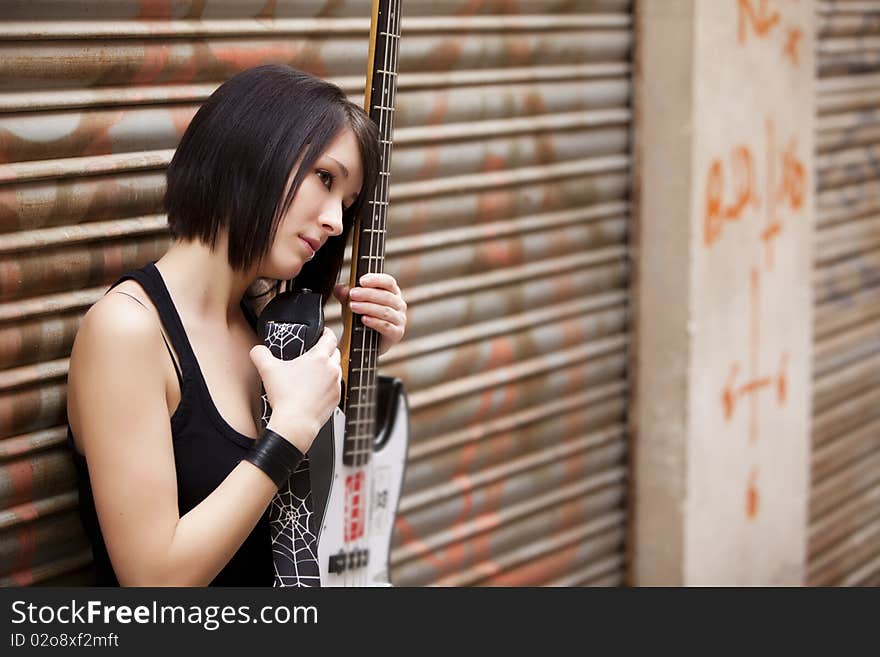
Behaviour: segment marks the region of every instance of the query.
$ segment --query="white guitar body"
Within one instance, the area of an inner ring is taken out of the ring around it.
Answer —
[[[407,400],[399,381],[394,381],[383,423],[374,442],[372,456],[364,466],[345,465],[343,455],[344,441],[337,438],[344,435],[345,414],[337,408],[332,419],[317,438],[309,455],[312,466],[313,490],[317,507],[324,506],[323,512],[318,514],[319,524],[317,556],[322,587],[349,586],[373,587],[391,586],[389,571],[390,546],[404,475],[409,433],[409,424]],[[325,506],[319,501],[320,480],[330,481]],[[317,452],[327,448],[332,441],[332,464],[324,463]],[[332,473],[328,472],[328,465],[332,465]]]

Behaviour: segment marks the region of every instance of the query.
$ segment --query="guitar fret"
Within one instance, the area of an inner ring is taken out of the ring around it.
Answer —
[[[397,68],[400,33],[399,3],[392,2],[388,12],[381,17],[376,34],[385,41],[384,64],[379,51],[374,62],[372,96],[368,111],[376,118],[379,125],[380,163],[377,183],[368,207],[372,206],[365,220],[366,227],[361,228],[362,241],[369,239],[369,248],[364,248],[362,254],[351,254],[354,262],[365,262],[367,266],[357,265],[362,270],[379,271],[385,262],[384,245],[388,231],[385,224],[389,203],[388,193],[390,177],[389,161],[392,148],[391,131],[396,113],[395,100],[399,72]],[[353,334],[350,346],[351,364],[346,390],[347,398],[343,454],[349,463],[366,463],[373,453],[374,431],[378,417],[375,367],[378,355],[378,334],[372,329],[361,324],[356,317],[352,328]]]

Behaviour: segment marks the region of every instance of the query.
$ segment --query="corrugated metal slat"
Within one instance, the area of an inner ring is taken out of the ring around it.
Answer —
[[[807,582],[811,585],[862,585],[880,576],[880,509],[877,483],[880,460],[880,168],[876,167],[880,153],[880,5],[874,2],[818,2],[817,79],[817,191],[818,209],[814,275],[815,335],[811,512]]]

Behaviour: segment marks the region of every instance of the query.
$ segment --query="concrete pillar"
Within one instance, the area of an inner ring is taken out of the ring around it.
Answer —
[[[814,79],[814,6],[809,0],[640,0],[637,5],[635,184],[637,227],[634,237],[635,351],[633,526],[631,581],[637,585],[796,585],[804,582],[808,519],[811,396]]]

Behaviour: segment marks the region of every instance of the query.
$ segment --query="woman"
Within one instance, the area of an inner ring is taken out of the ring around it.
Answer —
[[[217,89],[196,114],[181,141],[167,172],[166,210],[174,243],[161,259],[123,277],[86,313],[72,350],[68,383],[69,434],[80,478],[81,515],[93,547],[99,585],[273,585],[273,569],[266,508],[278,489],[279,473],[291,472],[340,401],[340,356],[333,333],[327,329],[313,348],[292,362],[275,359],[254,333],[255,317],[243,297],[258,279],[296,280],[295,285],[335,295],[381,334],[380,353],[400,340],[406,328],[406,306],[394,278],[385,274],[368,275],[351,292],[336,283],[351,222],[377,177],[377,132],[372,122],[333,85],[285,66],[261,66],[238,74]],[[260,434],[261,384],[273,410],[267,429]]]

